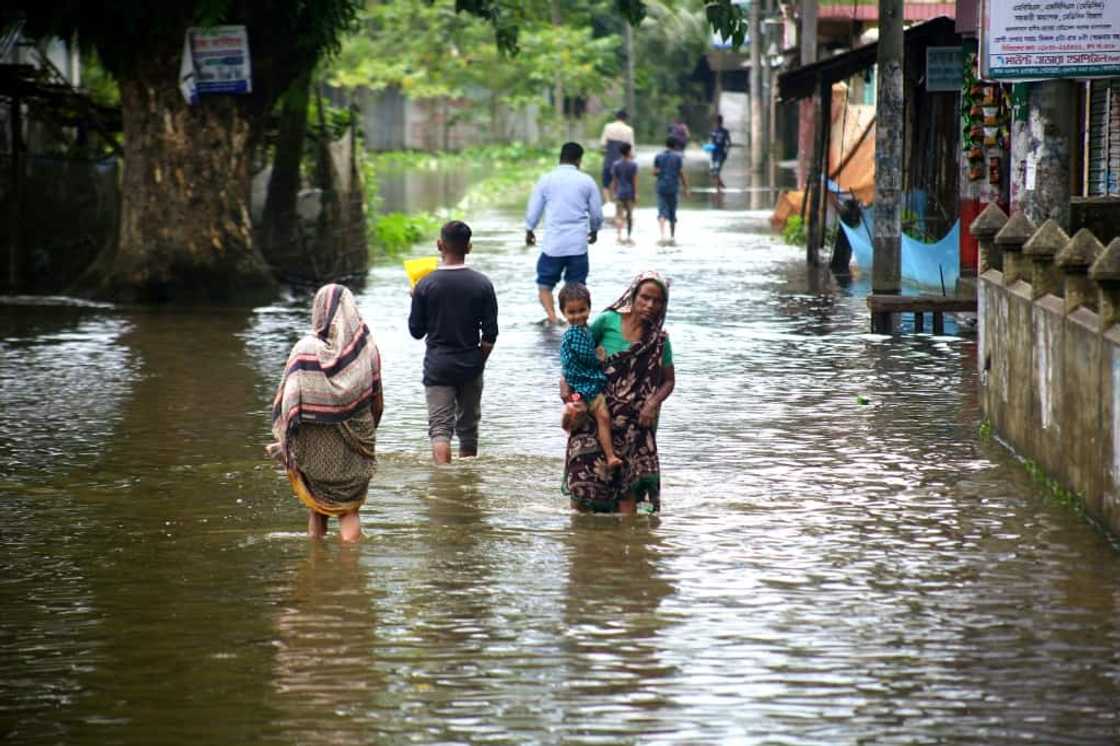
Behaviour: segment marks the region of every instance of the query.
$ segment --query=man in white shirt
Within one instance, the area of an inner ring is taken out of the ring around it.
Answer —
[[[607,123],[604,127],[599,141],[604,153],[602,175],[601,177],[604,203],[610,200],[610,190],[612,175],[612,165],[622,157],[620,147],[624,143],[634,146],[634,129],[626,123],[628,114],[625,110],[619,110],[615,116],[615,120]]]
[[[584,150],[578,143],[570,142],[562,145],[558,167],[541,177],[535,186],[529,201],[526,217],[526,245],[536,245],[535,229],[544,214],[545,218],[545,235],[537,265],[537,279],[539,300],[547,315],[547,323],[555,324],[557,319],[552,291],[563,275],[564,282],[584,284],[589,272],[588,245],[595,243],[603,221],[602,206],[598,190],[592,178],[579,170]]]

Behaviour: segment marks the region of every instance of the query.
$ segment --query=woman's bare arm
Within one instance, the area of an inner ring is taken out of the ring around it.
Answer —
[[[656,420],[658,410],[661,404],[673,391],[675,387],[675,371],[674,366],[670,365],[663,368],[662,373],[662,383],[645,402],[639,415],[639,424],[645,427],[651,427]]]

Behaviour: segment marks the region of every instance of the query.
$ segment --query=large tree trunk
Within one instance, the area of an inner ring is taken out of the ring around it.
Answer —
[[[301,163],[303,159],[311,81],[309,71],[298,78],[283,98],[275,156],[268,188],[260,233],[262,253],[274,267],[285,267],[292,262],[292,257],[302,257],[303,248],[297,245],[297,207],[301,183]]]
[[[249,153],[250,121],[235,96],[210,96],[190,107],[183,98],[176,83],[180,49],[169,48],[119,81],[124,129],[125,168],[123,177],[121,225],[117,251],[100,262],[100,294],[116,299],[139,301],[198,300],[248,302],[275,288],[263,256],[254,245],[248,202],[250,191]]]

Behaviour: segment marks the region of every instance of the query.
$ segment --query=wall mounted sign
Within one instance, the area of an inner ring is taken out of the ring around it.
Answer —
[[[987,79],[1014,81],[1062,78],[1106,77],[1120,75],[1120,0],[1078,0],[1021,2],[1014,0],[984,0],[982,38],[984,68],[981,75]]]

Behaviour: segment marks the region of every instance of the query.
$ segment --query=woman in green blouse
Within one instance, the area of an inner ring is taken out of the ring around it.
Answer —
[[[585,417],[572,422],[566,455],[565,489],[575,509],[582,511],[631,513],[640,508],[652,513],[660,510],[660,471],[656,439],[656,428],[661,403],[673,392],[675,381],[672,351],[667,332],[662,329],[668,304],[668,283],[660,274],[650,271],[637,276],[625,294],[595,319],[590,328],[596,341],[608,353],[605,368],[608,380],[605,392],[612,418],[611,429],[616,453],[624,460],[621,469],[612,472],[606,468],[606,459],[597,441],[594,423]],[[567,385],[562,380],[561,393],[566,394]]]

